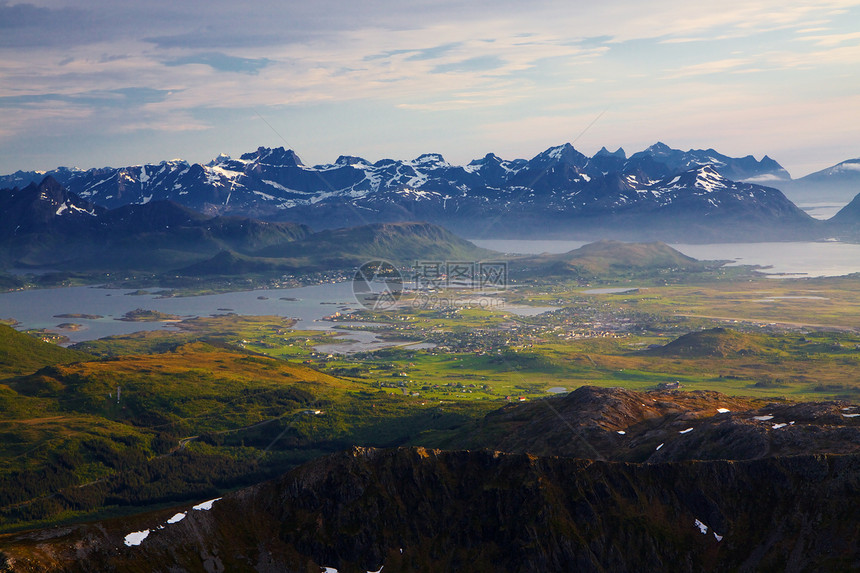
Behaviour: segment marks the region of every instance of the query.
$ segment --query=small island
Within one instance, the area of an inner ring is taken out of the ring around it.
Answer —
[[[130,322],[152,322],[174,320],[181,320],[181,317],[174,315],[157,311],[139,308],[125,313],[122,318],[119,318],[115,320]]]
[[[101,319],[104,317],[100,315],[91,314],[75,313],[66,313],[64,314],[60,314],[54,315],[54,318],[84,319],[93,320]]]
[[[72,331],[74,332],[79,331],[84,327],[80,324],[67,322],[65,323],[58,324],[56,328],[66,331]]]

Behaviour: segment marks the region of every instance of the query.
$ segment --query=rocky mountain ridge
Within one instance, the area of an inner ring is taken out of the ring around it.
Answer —
[[[754,238],[813,237],[817,234],[816,224],[776,190],[749,181],[782,181],[789,175],[773,159],[731,158],[711,149],[680,151],[659,143],[629,157],[620,149],[612,153],[604,149],[589,158],[568,144],[550,148],[531,159],[504,160],[491,153],[464,166],[451,165],[439,154],[428,153],[408,161],[384,159],[373,163],[359,157],[341,156],[332,164],[305,166],[293,150],[262,148],[235,159],[223,155],[204,165],[175,160],[151,165],[83,170],[60,169],[47,173],[84,200],[107,208],[167,199],[208,215],[233,214],[262,219],[295,221],[320,229],[380,222],[426,220],[473,237],[589,234],[597,231],[611,238],[654,238],[665,240],[704,235]],[[0,179],[0,186],[21,187],[38,174],[20,172]]]

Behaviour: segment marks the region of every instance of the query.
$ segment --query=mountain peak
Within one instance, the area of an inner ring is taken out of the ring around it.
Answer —
[[[418,156],[412,163],[417,165],[428,166],[432,165],[439,166],[447,166],[448,164],[444,159],[442,155],[438,153],[428,153]]]
[[[339,165],[343,166],[350,165],[370,165],[368,161],[360,157],[354,156],[345,155],[341,155],[335,160],[335,165]]]
[[[298,156],[292,149],[286,150],[282,147],[272,148],[261,147],[254,152],[243,154],[240,158],[247,161],[254,161],[268,165],[277,166],[302,167],[305,165]]]
[[[225,153],[221,153],[209,162],[206,166],[214,166],[223,164],[231,161],[231,156]]]
[[[622,159],[626,159],[626,153],[622,147],[620,147],[614,152],[610,152],[604,145],[593,157],[617,157]]]
[[[675,150],[664,143],[658,141],[658,142],[648,147],[645,151],[653,155],[658,155],[669,154]]]
[[[483,158],[479,159],[472,160],[468,165],[473,166],[478,166],[495,163],[497,164],[502,162],[503,160],[494,153],[487,153]]]

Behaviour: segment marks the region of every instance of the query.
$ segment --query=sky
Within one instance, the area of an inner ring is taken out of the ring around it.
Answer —
[[[529,158],[550,147],[568,142],[590,156],[602,147],[637,152],[658,141],[680,149],[712,148],[729,156],[771,156],[798,177],[860,155],[860,0],[710,0],[494,1],[433,0],[199,1],[36,0],[25,2],[0,0],[0,173],[70,167],[128,166],[177,158],[205,163],[222,152],[235,157],[261,146],[292,148],[309,165],[333,163],[340,154],[370,159],[410,159],[427,152],[441,153],[450,163],[463,164],[492,152],[506,159]]]

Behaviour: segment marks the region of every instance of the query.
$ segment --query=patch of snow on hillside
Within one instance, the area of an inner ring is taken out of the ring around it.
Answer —
[[[257,195],[268,201],[273,201],[277,198],[273,196],[262,192],[260,191],[253,190],[252,192]]]
[[[708,526],[706,525],[698,519],[695,519],[695,521],[694,525],[699,529],[702,534],[706,534],[708,530]]]
[[[727,186],[722,178],[717,173],[712,170],[704,167],[697,172],[695,186],[708,192],[712,192],[717,189],[725,189]]]
[[[129,547],[133,546],[137,546],[141,544],[143,540],[147,538],[150,534],[150,530],[148,529],[143,531],[133,532],[124,537],[124,544]]]
[[[222,499],[223,498],[219,497],[202,503],[197,505],[193,506],[192,510],[200,510],[207,511],[212,509],[214,503]]]
[[[264,183],[283,192],[288,193],[302,194],[306,194],[306,192],[288,188],[274,181],[268,180],[263,180]]]
[[[176,514],[169,519],[167,521],[168,524],[173,524],[177,523],[181,521],[186,517],[187,513],[188,512],[182,512]]]

